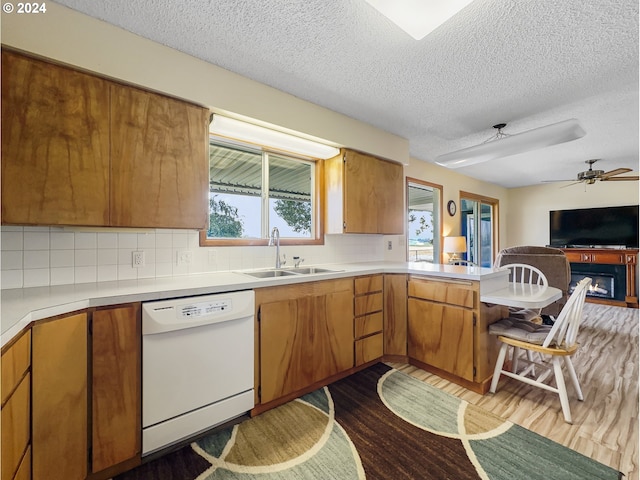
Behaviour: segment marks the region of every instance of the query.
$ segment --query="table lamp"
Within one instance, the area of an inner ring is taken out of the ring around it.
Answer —
[[[462,259],[458,255],[458,253],[466,252],[467,248],[466,239],[464,236],[449,236],[444,238],[443,249],[445,253],[449,254],[449,264]]]

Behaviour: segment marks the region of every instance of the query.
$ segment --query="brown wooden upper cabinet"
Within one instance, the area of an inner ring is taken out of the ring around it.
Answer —
[[[366,154],[345,149],[340,155],[325,161],[326,215],[325,224],[327,233],[402,234],[404,230],[403,191],[403,166]]]
[[[191,228],[204,228],[206,223],[208,171],[207,160],[209,110],[192,104],[110,81],[96,76],[3,50],[2,55],[2,224]]]

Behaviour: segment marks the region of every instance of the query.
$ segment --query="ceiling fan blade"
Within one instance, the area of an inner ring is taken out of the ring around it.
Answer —
[[[571,182],[576,180],[574,179],[562,179],[558,180],[542,180],[541,183],[549,183],[566,182]]]
[[[639,180],[639,176],[627,176],[623,177],[611,177],[603,178],[600,180],[605,181],[637,181]]]
[[[577,181],[566,185],[564,185],[558,188],[564,188],[574,185],[582,183],[581,181]]]
[[[631,169],[627,168],[619,168],[606,172],[601,175],[601,179],[606,179],[606,178],[625,173],[632,171]]]

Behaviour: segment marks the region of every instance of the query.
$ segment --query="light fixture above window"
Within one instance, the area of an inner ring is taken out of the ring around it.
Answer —
[[[512,135],[506,134],[501,131],[506,125],[505,123],[494,125],[498,133],[483,143],[437,157],[434,163],[450,168],[459,168],[499,158],[535,150],[550,146],[567,142],[583,137],[586,133],[575,118]]]
[[[211,123],[209,130],[212,134],[266,147],[285,152],[301,155],[312,158],[325,159],[333,157],[339,154],[340,150],[338,148],[289,134],[253,124],[215,114]]]
[[[417,40],[420,40],[469,4],[473,0],[364,0],[369,4],[407,33]]]

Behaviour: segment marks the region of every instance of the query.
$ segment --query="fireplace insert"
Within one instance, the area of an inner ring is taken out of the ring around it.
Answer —
[[[593,264],[575,263],[571,263],[571,280],[569,292],[572,292],[576,285],[582,278],[587,277],[592,278],[591,286],[587,291],[587,297],[619,300],[624,301],[626,294],[626,274],[624,265]]]

